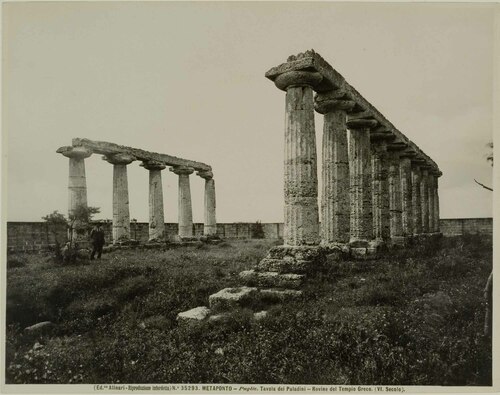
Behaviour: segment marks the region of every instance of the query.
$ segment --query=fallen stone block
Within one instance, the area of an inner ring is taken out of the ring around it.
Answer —
[[[177,320],[180,322],[192,322],[201,321],[208,317],[210,313],[210,309],[204,306],[200,306],[187,311],[182,312],[177,315]]]
[[[291,257],[287,259],[286,258],[282,259],[266,258],[262,259],[256,266],[256,271],[263,272],[293,273],[301,274],[306,272],[310,265],[311,265],[311,261],[302,260],[298,260]]]
[[[257,288],[253,287],[248,287],[244,286],[242,287],[230,288],[226,288],[216,293],[209,296],[209,302],[210,308],[220,311],[225,310],[231,309],[239,306],[243,306],[250,303],[254,298],[257,292]]]
[[[249,270],[245,271],[242,271],[239,275],[243,282],[247,285],[263,286],[267,287],[290,288],[296,288],[300,287],[304,280],[305,276],[301,274],[287,273],[283,274],[276,272],[260,272],[253,270]]]

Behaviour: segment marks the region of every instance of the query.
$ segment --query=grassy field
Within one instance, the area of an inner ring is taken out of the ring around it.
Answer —
[[[492,265],[492,242],[488,237],[472,236],[442,240],[433,244],[395,253],[393,257],[370,261],[342,261],[320,269],[304,285],[304,299],[271,308],[269,316],[256,323],[248,310],[235,311],[230,320],[221,323],[203,322],[190,326],[178,326],[175,319],[178,312],[208,303],[208,295],[226,287],[239,285],[238,273],[255,265],[274,243],[266,240],[226,241],[220,244],[177,248],[161,252],[150,250],[116,251],[86,265],[64,266],[53,263],[49,255],[13,255],[8,257],[6,383],[256,383],[446,385],[491,385],[491,341],[482,336],[485,309],[483,289]],[[47,319],[57,324],[52,334],[37,338],[22,332],[24,327]]]

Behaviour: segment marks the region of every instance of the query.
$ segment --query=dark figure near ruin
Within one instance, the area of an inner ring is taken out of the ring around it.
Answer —
[[[492,277],[493,273],[491,272],[488,278],[484,292],[484,297],[486,301],[486,312],[485,316],[484,335],[491,338],[492,332],[492,288],[493,286],[492,281]]]
[[[102,228],[100,223],[97,223],[95,227],[91,230],[90,237],[92,242],[93,248],[90,258],[90,261],[94,259],[96,252],[98,257],[96,258],[101,259],[102,250],[105,243],[104,231]]]

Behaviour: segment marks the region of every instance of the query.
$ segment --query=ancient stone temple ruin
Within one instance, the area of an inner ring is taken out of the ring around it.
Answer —
[[[193,230],[192,207],[189,175],[197,170],[196,174],[205,180],[205,190],[204,203],[205,207],[204,226],[204,236],[213,238],[216,234],[216,215],[215,184],[211,167],[203,163],[129,147],[122,146],[112,143],[76,138],[72,140],[72,146],[63,146],[56,151],[69,158],[69,181],[68,185],[69,197],[68,208],[70,216],[80,206],[87,207],[87,193],[85,167],[84,160],[94,154],[99,154],[103,155],[102,159],[113,165],[113,243],[127,243],[130,239],[130,223],[127,166],[134,161],[141,161],[140,166],[149,171],[149,242],[165,242],[164,210],[161,172],[169,165],[171,172],[179,176],[179,190],[178,203],[179,211],[179,230],[178,237],[182,240],[188,240],[193,238]]]
[[[439,212],[438,179],[442,174],[435,162],[424,153],[391,123],[318,54],[312,50],[295,56],[290,56],[286,62],[269,70],[266,75],[279,89],[286,92],[285,159],[284,163],[285,201],[284,246],[313,246],[340,247],[350,250],[354,255],[373,254],[383,246],[406,245],[413,239],[439,233]],[[324,125],[322,139],[322,182],[321,205],[318,208],[318,182],[314,111],[324,115]]]
[[[306,274],[321,264],[348,257],[370,259],[394,247],[403,247],[439,234],[439,212],[438,179],[442,174],[435,163],[391,123],[318,54],[312,50],[288,58],[287,62],[269,70],[265,75],[281,90],[286,92],[284,172],[284,245],[273,247],[266,256],[254,269],[241,272],[239,277],[246,286],[224,289],[209,297],[209,308],[203,306],[178,314],[180,322],[224,317],[231,308],[260,306],[302,296],[300,288]],[[325,116],[322,141],[322,183],[321,204],[318,206],[318,180],[314,110]],[[264,316],[264,311],[254,313],[255,319]]]

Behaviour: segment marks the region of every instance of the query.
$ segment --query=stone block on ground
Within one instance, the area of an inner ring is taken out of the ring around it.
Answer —
[[[313,260],[323,253],[323,248],[319,246],[275,246],[270,249],[268,253],[268,258],[279,259],[293,258],[296,260]]]
[[[200,306],[180,313],[177,316],[177,320],[180,322],[192,322],[201,321],[208,317],[210,313],[210,309],[204,306]]]
[[[283,259],[267,258],[262,259],[256,266],[256,271],[263,272],[293,273],[301,274],[306,272],[312,263],[311,261],[301,260],[297,260],[291,257],[288,257]]]
[[[262,286],[271,287],[296,288],[300,287],[304,280],[305,276],[301,274],[287,273],[282,274],[277,272],[260,272],[253,270],[245,270],[247,271],[242,271],[239,275],[243,282],[247,285]]]
[[[268,313],[267,311],[263,310],[264,311],[255,312],[253,315],[254,319],[257,321],[259,321],[267,317]]]
[[[253,287],[248,287],[244,286],[242,287],[230,288],[226,288],[216,293],[209,296],[209,302],[210,308],[220,311],[235,308],[240,306],[244,306],[252,302],[257,292],[257,288]]]

